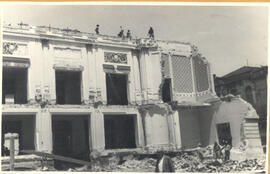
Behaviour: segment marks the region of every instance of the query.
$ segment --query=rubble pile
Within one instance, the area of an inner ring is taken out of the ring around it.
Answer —
[[[184,153],[183,155],[172,158],[173,162],[174,160],[175,170],[177,172],[206,172],[210,173],[211,172],[232,172],[247,171],[264,170],[265,168],[265,160],[252,159],[241,161],[234,160],[230,160],[225,162],[217,161],[216,160],[212,158],[208,158],[201,161],[198,157],[196,153]]]
[[[175,172],[188,172],[186,173],[195,172],[213,173],[224,172],[244,172],[265,171],[265,159],[257,159],[235,160],[229,160],[225,162],[220,159],[217,160],[213,158],[213,154],[210,148],[201,148],[199,149],[194,149],[189,151],[173,152],[163,152],[168,156],[170,156],[174,164]],[[154,153],[142,153],[110,154],[106,156],[97,156],[91,159],[91,167],[84,166],[80,167],[74,167],[74,165],[70,165],[65,163],[66,168],[62,170],[71,171],[80,171],[103,172],[154,172],[159,154],[159,152]],[[31,170],[48,171],[55,171],[52,163],[46,161],[45,166],[36,165]],[[17,163],[16,165],[18,168],[19,166]],[[35,160],[38,162],[41,160]]]
[[[137,171],[148,172],[152,172],[156,169],[155,168],[156,159],[152,158],[147,158],[139,159],[139,158],[132,155],[131,155],[126,158],[124,158],[124,159],[118,156],[111,157],[107,160],[100,161],[102,160],[95,161],[93,165],[91,171],[94,172],[101,172],[99,171],[108,172],[117,172],[121,171],[126,172],[130,171],[130,172],[134,171],[139,172]]]
[[[265,170],[265,160],[253,159],[248,159],[243,161],[231,160],[224,162],[221,160],[215,160],[211,154],[207,153],[202,153],[204,158],[202,159],[197,150],[191,151],[178,153],[166,154],[170,156],[173,162],[176,172],[205,172],[210,173],[223,172],[258,171]],[[100,165],[93,167],[91,171],[98,172],[96,171],[117,172],[154,172],[155,170],[157,160],[157,156],[151,155],[147,155],[142,157],[138,155],[132,155],[126,158],[122,158],[118,156],[110,157],[106,164]],[[201,152],[207,152],[206,150]]]

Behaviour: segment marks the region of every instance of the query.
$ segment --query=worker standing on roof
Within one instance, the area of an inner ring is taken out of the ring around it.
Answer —
[[[118,35],[118,37],[123,38],[124,36],[124,31],[121,25],[120,27],[120,31]]]
[[[99,33],[99,25],[97,23],[95,31],[98,36]]]
[[[129,29],[127,32],[127,33],[126,37],[131,40],[132,36],[131,38],[131,33]]]
[[[149,37],[153,39],[154,39],[154,31],[152,27],[150,25],[150,28],[148,32]]]

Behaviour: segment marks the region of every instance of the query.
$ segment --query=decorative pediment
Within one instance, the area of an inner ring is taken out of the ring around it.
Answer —
[[[108,52],[104,52],[104,60],[105,62],[114,63],[126,64],[128,63],[127,60],[127,54],[119,53]]]

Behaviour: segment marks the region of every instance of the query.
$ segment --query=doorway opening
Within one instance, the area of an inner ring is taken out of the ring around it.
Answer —
[[[87,115],[78,115],[74,116],[68,115],[53,115],[52,117],[52,121],[53,143],[53,153],[57,155],[61,155],[63,156],[70,157],[83,160],[89,160],[89,155],[90,151],[89,147],[89,116]]]
[[[24,154],[19,151],[24,150],[34,150],[35,148],[35,142],[34,144],[35,138],[35,116],[33,115],[3,115],[2,118],[2,156],[6,154],[7,153],[3,153],[6,149],[8,154],[9,148],[10,150],[9,143],[10,141],[8,137],[5,138],[5,134],[11,133],[15,133],[19,135],[17,141],[15,138],[15,154],[22,155],[20,154]]]
[[[105,138],[105,149],[117,149],[132,148],[136,148],[135,127],[135,123],[136,115],[104,115]]]
[[[217,126],[217,130],[219,142],[220,145],[224,145],[226,141],[230,144],[232,144],[232,137],[230,129],[230,123],[223,123],[215,125]]]

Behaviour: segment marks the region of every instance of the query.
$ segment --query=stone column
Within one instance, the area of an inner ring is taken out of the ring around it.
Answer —
[[[106,103],[107,99],[106,90],[106,78],[105,73],[103,69],[104,58],[104,54],[102,49],[100,48],[95,48],[95,52],[96,72],[96,80],[97,90],[97,94],[98,96],[100,92],[101,97],[102,98],[97,100],[101,100],[104,103]],[[99,96],[98,98],[100,98]]]
[[[89,88],[88,89],[88,93],[89,103],[94,103],[95,101],[97,87],[96,80],[97,82],[96,65],[96,46],[92,45],[87,45],[87,64],[88,70],[87,68],[88,78],[88,84]]]
[[[91,115],[91,130],[92,150],[97,151],[103,151],[105,148],[105,141],[104,124],[104,118],[103,114],[99,109],[95,109]]]
[[[28,47],[30,59],[30,66],[28,69],[28,100],[30,103],[34,103],[35,102],[35,98],[36,90],[39,89],[41,90],[42,88],[43,74],[44,72],[42,70],[43,65],[42,60],[43,59],[42,54],[42,50],[41,43],[37,40],[29,42]]]
[[[141,104],[142,100],[141,86],[140,71],[139,61],[138,54],[137,56],[134,52],[133,57],[133,70],[134,80],[135,92],[134,90],[135,96],[135,100],[137,104]]]
[[[52,138],[52,116],[48,110],[46,109],[42,109],[37,113],[36,118],[36,140],[36,150],[38,151],[42,151],[50,153],[52,153],[53,149]]]
[[[81,75],[81,81],[82,91],[81,89],[82,93],[82,100],[85,104],[89,104],[89,69],[88,58],[89,60],[87,50],[88,50],[87,46],[83,48],[82,49],[82,64],[84,68]]]

